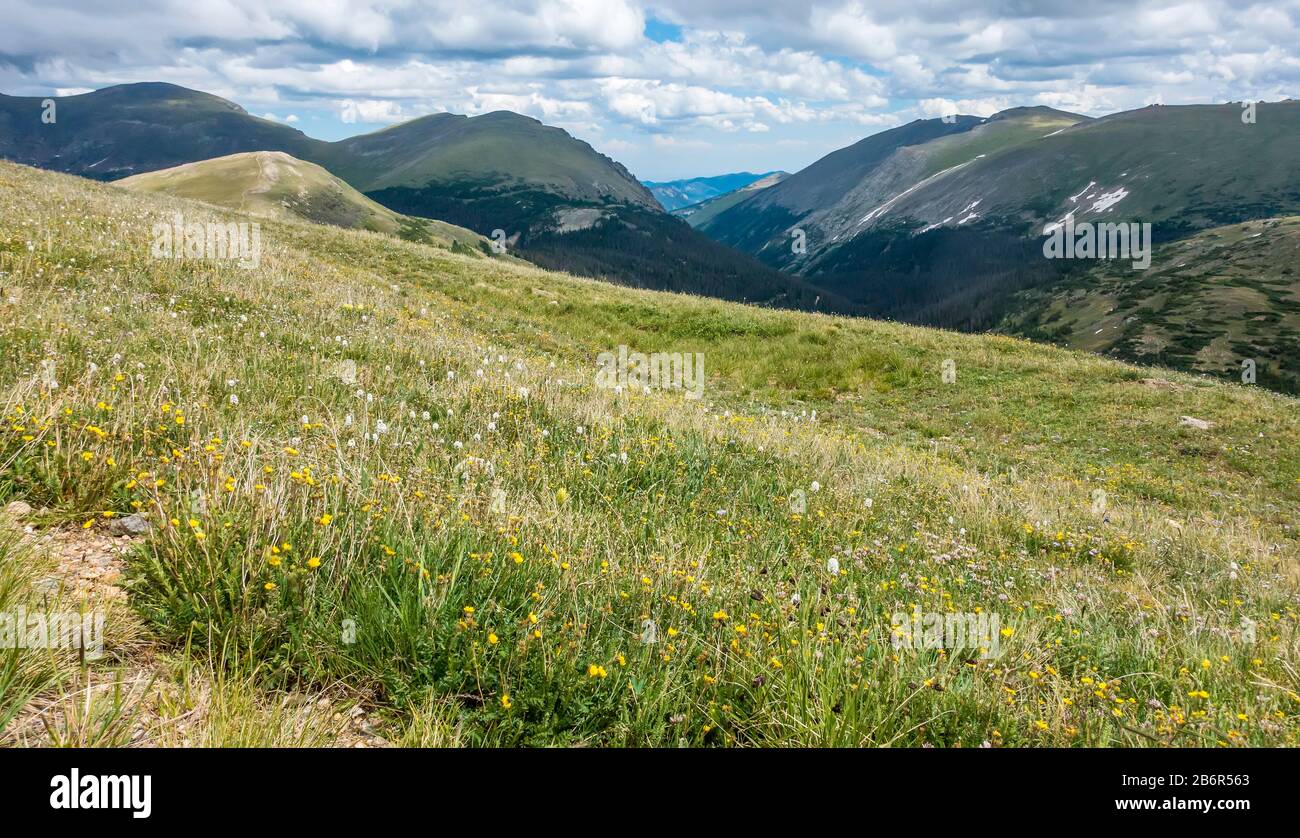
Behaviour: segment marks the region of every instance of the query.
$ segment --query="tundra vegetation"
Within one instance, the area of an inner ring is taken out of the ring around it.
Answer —
[[[134,514],[149,524],[129,545],[120,600],[105,604],[104,655],[92,660],[63,649],[0,649],[0,725],[11,742],[22,719],[39,709],[49,742],[85,744],[321,744],[339,741],[337,701],[355,702],[393,744],[719,746],[1294,746],[1300,710],[1297,625],[1300,410],[1293,397],[1015,339],[771,309],[610,285],[374,233],[263,218],[260,262],[152,258],[151,230],[175,216],[231,224],[248,218],[207,205],[0,163],[0,502],[30,505],[24,524],[39,532],[107,533]],[[71,591],[45,584],[53,558],[10,524],[0,527],[0,610],[78,610]],[[675,388],[597,387],[597,356],[623,346],[642,353],[700,353],[706,377],[699,400]],[[892,613],[997,614],[999,654],[897,641]]]

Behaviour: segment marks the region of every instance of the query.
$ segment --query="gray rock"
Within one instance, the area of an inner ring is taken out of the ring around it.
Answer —
[[[5,506],[5,513],[16,520],[21,520],[32,513],[32,507],[24,501],[14,501]]]
[[[1208,430],[1212,425],[1212,423],[1204,420],[1189,416],[1182,416],[1180,420],[1180,425],[1194,428],[1202,430]]]
[[[114,521],[112,528],[113,534],[122,535],[138,536],[147,534],[152,527],[151,523],[141,515],[133,514]]]

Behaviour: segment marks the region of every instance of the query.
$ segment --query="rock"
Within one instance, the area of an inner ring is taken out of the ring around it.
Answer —
[[[1145,386],[1152,389],[1173,389],[1175,386],[1174,382],[1160,378],[1142,378],[1141,383]]]
[[[1204,420],[1189,416],[1182,416],[1180,420],[1180,425],[1194,428],[1202,430],[1208,430],[1212,425],[1212,423]]]
[[[111,527],[112,533],[120,535],[140,536],[148,533],[152,527],[149,521],[139,514],[133,514],[114,521]]]
[[[14,501],[5,506],[5,513],[16,520],[21,520],[32,513],[32,507],[24,501]]]

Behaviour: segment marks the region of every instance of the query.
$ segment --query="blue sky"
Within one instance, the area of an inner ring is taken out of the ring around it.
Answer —
[[[777,5],[767,0],[397,0],[138,0],[107,12],[98,0],[7,0],[0,35],[0,92],[25,95],[78,92],[117,83],[162,80],[211,92],[324,139],[338,139],[439,110],[473,114],[508,108],[560,126],[623,163],[642,179],[662,180],[735,171],[795,170],[868,134],[919,118],[955,112],[985,115],[1010,106],[1042,104],[1095,115],[1146,105],[1295,97],[1300,86],[1300,0],[1264,3],[1229,0],[1094,0],[1086,5],[1037,0],[811,0]]]

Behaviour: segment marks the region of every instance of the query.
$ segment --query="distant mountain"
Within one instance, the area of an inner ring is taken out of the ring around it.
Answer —
[[[742,172],[715,176],[710,176],[662,182],[645,181],[644,185],[648,188],[664,209],[670,212],[714,198],[746,187],[758,181],[776,174],[785,174],[778,172],[770,172],[759,174]]]
[[[487,236],[503,236],[510,252],[545,266],[632,285],[694,293],[779,306],[851,312],[857,309],[834,293],[818,289],[699,234],[664,212],[652,194],[621,165],[561,130],[511,112],[498,112],[471,117],[440,113],[334,143],[312,139],[296,129],[250,115],[239,106],[215,96],[160,82],[113,87],[92,93],[56,99],[56,122],[42,123],[42,98],[0,96],[0,157],[20,163],[108,180],[244,152],[279,151],[320,166],[372,199],[400,215],[440,219]]]
[[[403,216],[371,200],[323,168],[280,152],[246,152],[128,177],[115,183],[123,188],[193,199],[271,218],[295,218],[347,228],[370,230],[451,247],[456,243],[474,252],[487,249],[488,241],[472,231],[439,221]]]
[[[773,186],[783,181],[790,174],[783,172],[773,172],[743,187],[688,206],[673,210],[671,214],[686,221],[694,229],[708,224],[717,215],[751,196],[753,192]]]

